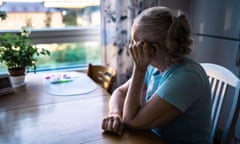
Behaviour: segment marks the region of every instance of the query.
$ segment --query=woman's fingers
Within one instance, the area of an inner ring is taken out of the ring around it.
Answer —
[[[151,54],[149,45],[146,43],[144,43],[143,46],[142,50],[143,48],[143,54],[147,56],[145,57],[151,57]]]
[[[113,132],[113,125],[114,121],[113,117],[110,117],[108,120],[107,129],[109,132]]]
[[[118,131],[118,135],[122,135],[123,132],[125,127],[123,124],[121,124]]]
[[[114,133],[118,133],[121,123],[120,119],[117,117],[114,118],[113,127],[113,131]]]
[[[132,43],[130,46],[130,51],[132,56],[134,60],[135,61],[139,61],[139,59],[141,56],[142,51],[140,47],[142,46],[142,42],[138,42],[134,44]]]
[[[145,55],[146,53],[146,57],[151,58],[153,55],[154,57],[154,54],[156,50],[154,49],[156,49],[152,44],[148,43],[144,43],[143,47],[143,51]]]
[[[134,61],[138,61],[137,60],[134,50],[134,46],[133,45],[130,49],[130,52],[132,57]]]
[[[141,41],[138,41],[135,46],[134,48],[134,52],[138,61],[140,61],[143,54],[144,54],[143,51],[143,44],[145,44]]]
[[[118,134],[122,134],[123,130],[123,122],[122,124],[121,120],[119,116],[107,116],[107,117],[103,119],[102,124],[102,129],[107,132],[110,132]]]
[[[135,63],[139,68],[146,69],[147,66],[150,62],[152,58],[155,54],[156,48],[149,43],[141,41],[139,41],[133,44],[132,42],[130,46],[129,46],[131,54],[131,55]]]
[[[105,130],[105,126],[106,120],[107,119],[103,118],[101,127],[102,127],[103,130]]]

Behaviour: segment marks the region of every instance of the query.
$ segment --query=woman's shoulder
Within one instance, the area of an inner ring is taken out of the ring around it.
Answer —
[[[179,63],[177,67],[178,67],[178,70],[182,70],[193,71],[202,71],[202,67],[201,67],[200,63],[197,62],[193,59],[189,57],[184,57],[183,61]]]
[[[175,71],[176,73],[180,73],[184,74],[189,75],[188,77],[190,77],[190,75],[191,75],[198,79],[200,78],[202,80],[207,81],[208,79],[206,74],[204,70],[200,64],[201,63],[196,62],[194,59],[187,57],[185,57],[183,62],[179,64],[177,69]]]

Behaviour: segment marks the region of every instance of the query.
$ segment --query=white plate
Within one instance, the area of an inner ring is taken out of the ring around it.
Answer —
[[[47,74],[44,78],[43,84],[44,82],[44,86],[48,93],[55,95],[74,95],[85,94],[90,92],[96,89],[97,86],[96,86],[95,82],[91,79],[84,73],[72,72],[55,72],[57,73],[52,73],[48,75]],[[65,77],[71,81],[65,82],[54,83],[52,82],[56,82],[58,78],[62,80],[66,80]]]

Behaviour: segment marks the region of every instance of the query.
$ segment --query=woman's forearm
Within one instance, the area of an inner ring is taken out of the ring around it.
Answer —
[[[109,106],[109,113],[112,114],[120,114],[118,115],[122,117],[122,115],[124,102],[128,88],[130,79],[129,81],[128,81],[124,84],[116,89],[113,93],[110,99]]]
[[[109,114],[105,117],[103,118],[102,125],[102,129],[107,132],[111,132],[115,133],[119,135],[121,135],[124,129],[124,125],[122,121],[122,111],[124,102],[126,95],[126,94],[128,87],[128,82],[126,82],[126,83],[117,88],[113,93],[110,99],[109,104]]]
[[[115,90],[110,99],[109,106],[109,113],[112,114],[119,114],[122,118],[122,112],[124,100],[124,96],[123,96],[121,91],[117,90]]]
[[[132,80],[130,84],[129,85],[129,89],[127,93],[126,99],[124,103],[123,112],[123,120],[125,124],[130,125],[134,120],[141,106],[140,101],[141,101],[142,89],[143,89],[145,73],[146,71],[142,69],[134,68],[133,74],[132,76]]]

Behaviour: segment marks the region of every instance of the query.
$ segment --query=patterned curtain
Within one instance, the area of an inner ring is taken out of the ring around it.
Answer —
[[[123,83],[130,78],[132,70],[133,62],[130,55],[128,48],[130,37],[130,31],[133,20],[143,9],[154,6],[160,5],[161,0],[101,0],[101,12],[102,16],[101,20],[102,24],[101,32],[102,36],[103,64],[113,67],[117,70],[117,74],[114,88]]]

